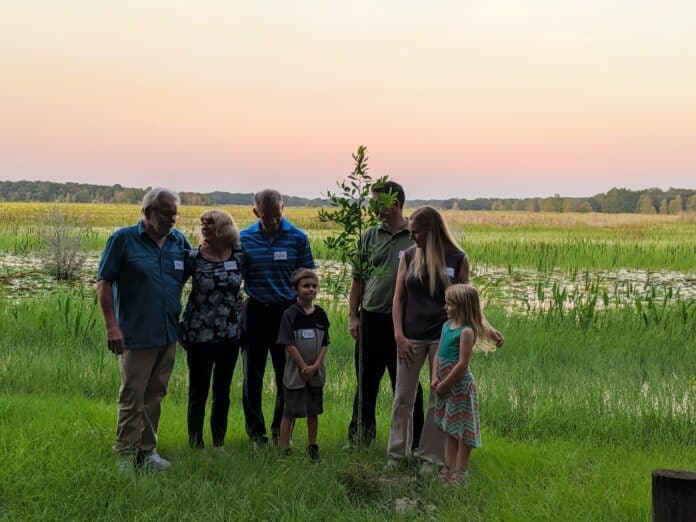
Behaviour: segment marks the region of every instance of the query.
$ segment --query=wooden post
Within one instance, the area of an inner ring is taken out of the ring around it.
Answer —
[[[652,475],[652,502],[653,522],[696,522],[696,473],[687,471],[663,470],[653,470]]]

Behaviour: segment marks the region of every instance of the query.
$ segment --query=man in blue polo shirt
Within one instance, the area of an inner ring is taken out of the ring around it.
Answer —
[[[170,463],[156,452],[160,404],[167,391],[168,382],[174,366],[177,324],[181,308],[181,295],[184,279],[184,250],[192,248],[181,232],[173,228],[178,215],[179,196],[174,192],[163,188],[155,188],[145,194],[141,208],[142,218],[136,225],[118,229],[108,240],[99,263],[97,289],[99,301],[105,320],[108,349],[119,356],[121,384],[119,394],[117,436],[113,450],[120,456],[119,467],[123,469],[145,465],[151,469],[164,470],[170,467]]]
[[[245,277],[245,290],[249,297],[246,306],[246,329],[245,334],[243,404],[247,432],[255,448],[268,442],[261,402],[263,380],[269,351],[274,369],[276,387],[276,398],[271,430],[274,441],[278,438],[283,410],[283,390],[282,381],[285,362],[285,346],[277,343],[279,326],[285,309],[296,301],[291,282],[291,275],[298,268],[315,268],[307,235],[282,216],[283,206],[282,196],[278,191],[267,189],[254,195],[255,206],[253,210],[258,222],[241,231],[241,241],[247,255],[247,265]]]

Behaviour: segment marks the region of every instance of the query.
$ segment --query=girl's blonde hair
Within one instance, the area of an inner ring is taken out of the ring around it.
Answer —
[[[426,271],[428,276],[428,285],[431,295],[435,295],[439,282],[443,288],[449,287],[449,279],[447,275],[446,254],[448,250],[462,251],[452,237],[441,214],[434,208],[430,206],[424,206],[419,208],[410,216],[410,220],[421,228],[426,237],[426,244],[424,249],[417,247],[413,261],[406,276],[418,278],[424,285]]]
[[[215,236],[222,241],[230,244],[233,249],[238,249],[241,247],[239,230],[233,218],[228,212],[223,210],[214,209],[205,211],[200,215],[200,221],[212,220],[216,227]],[[204,239],[201,232],[199,232],[199,239],[202,245]]]
[[[445,291],[445,302],[450,305],[451,311],[449,314],[454,322],[460,325],[466,325],[472,328],[477,338],[483,333],[483,321],[479,297],[477,289],[473,286],[468,284],[455,284],[448,287]]]

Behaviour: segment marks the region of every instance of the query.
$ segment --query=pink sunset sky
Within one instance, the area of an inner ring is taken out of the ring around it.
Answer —
[[[4,4],[0,34],[1,95],[0,100],[0,179],[69,181],[130,186],[165,185],[181,190],[247,192],[270,186],[288,194],[317,197],[352,170],[351,154],[361,143],[368,147],[372,175],[388,174],[405,185],[409,198],[472,197],[583,196],[618,187],[696,187],[696,1],[562,0],[409,1],[405,0],[289,1],[75,0],[62,2],[25,0]]]

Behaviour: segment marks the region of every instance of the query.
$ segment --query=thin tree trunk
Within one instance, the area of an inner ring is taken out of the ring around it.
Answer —
[[[363,363],[363,319],[362,296],[362,285],[361,283],[360,296],[359,324],[358,337],[358,384],[357,388],[358,402],[357,416],[358,416],[357,428],[358,432],[358,439],[361,443],[365,443],[364,436],[363,407],[363,376],[364,372]]]

